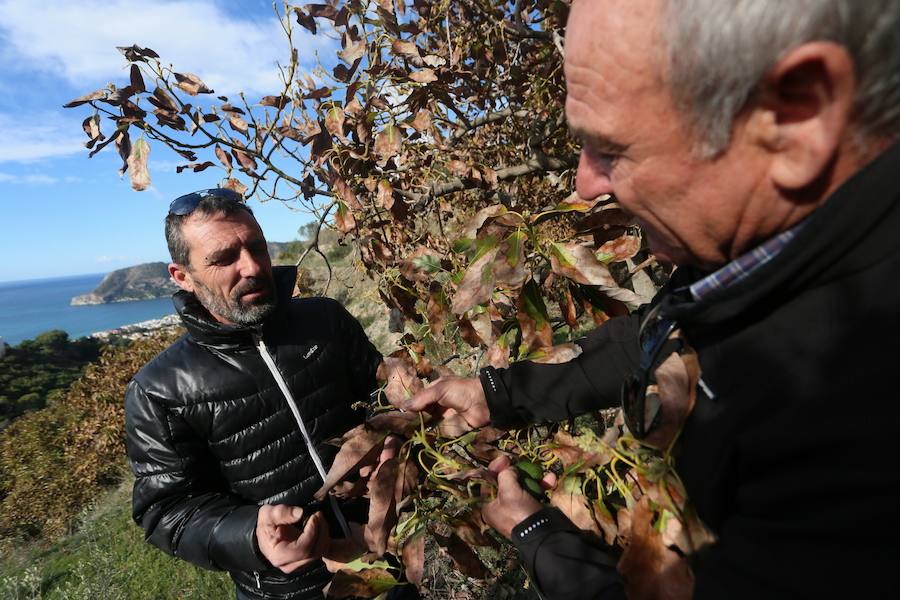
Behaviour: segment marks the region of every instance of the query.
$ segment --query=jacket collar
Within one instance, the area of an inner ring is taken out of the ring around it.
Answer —
[[[243,347],[254,345],[254,337],[263,335],[273,324],[282,322],[285,318],[286,310],[292,296],[296,280],[296,266],[280,266],[273,268],[273,277],[276,289],[276,310],[261,324],[249,326],[223,324],[216,321],[202,305],[193,293],[181,290],[173,294],[173,302],[178,313],[191,338],[200,344],[220,349]]]
[[[745,279],[697,302],[683,289],[704,275],[691,268],[678,269],[660,295],[661,314],[687,324],[709,325],[726,321],[752,310],[776,306],[799,293],[856,272],[900,250],[900,239],[895,225],[900,217],[900,179],[896,175],[900,168],[900,143],[898,141],[849,179],[809,216],[795,238],[774,258]]]

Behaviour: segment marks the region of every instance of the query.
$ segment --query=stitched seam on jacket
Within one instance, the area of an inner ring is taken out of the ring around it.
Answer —
[[[279,409],[275,412],[252,424],[232,434],[230,434],[225,437],[215,440],[210,440],[210,446],[220,445],[224,443],[230,443],[236,437],[241,435],[250,430],[261,427],[277,417],[289,409],[286,406]],[[232,399],[231,401],[239,401],[246,400],[250,397]],[[228,400],[220,400],[217,402],[230,401]]]
[[[250,460],[284,440],[292,436],[295,436],[300,433],[298,429],[295,429],[282,436],[259,448],[258,448],[243,456],[221,462],[222,467],[229,467],[234,466],[242,462]]]
[[[290,460],[264,473],[250,478],[231,481],[233,485],[256,483],[270,477],[276,473],[290,466],[292,466],[298,461],[302,459],[308,460],[310,457],[306,453],[299,454]]]

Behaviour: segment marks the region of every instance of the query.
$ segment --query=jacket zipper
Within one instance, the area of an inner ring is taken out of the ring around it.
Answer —
[[[295,400],[272,356],[264,342],[261,335],[256,335],[257,347],[262,358],[275,380],[289,406],[298,425],[310,455],[323,482],[327,479],[327,473],[319,455],[312,441]],[[335,515],[346,538],[350,539],[351,535],[349,527],[334,496],[329,494],[329,499]]]
[[[260,575],[258,571],[254,571],[253,574],[255,578],[258,590],[259,589],[261,589],[261,584]]]

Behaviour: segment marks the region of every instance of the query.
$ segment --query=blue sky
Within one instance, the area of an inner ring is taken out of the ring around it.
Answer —
[[[276,61],[286,59],[288,46],[268,0],[208,0],[137,2],[133,0],[0,0],[0,243],[0,281],[103,272],[148,261],[168,260],[161,227],[169,201],[181,193],[218,185],[225,172],[215,167],[200,173],[175,173],[175,166],[187,162],[158,144],[153,144],[149,164],[154,184],[146,192],[132,192],[127,176],[120,180],[117,170],[121,163],[112,144],[90,160],[80,122],[91,114],[89,106],[63,110],[62,104],[112,82],[121,86],[128,82],[127,64],[115,47],[134,44],[154,49],[179,71],[195,73],[219,94],[229,95],[244,89],[249,99],[279,92]],[[311,219],[306,213],[293,211],[281,204],[251,202],[268,239],[281,242],[296,239],[297,228]],[[294,37],[303,61],[311,66],[316,50],[331,42],[307,35],[299,26]],[[103,132],[113,131],[109,121],[103,119]]]

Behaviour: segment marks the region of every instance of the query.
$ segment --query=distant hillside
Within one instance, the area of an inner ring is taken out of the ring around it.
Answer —
[[[177,286],[171,281],[167,269],[167,264],[162,262],[153,262],[116,270],[107,274],[98,286],[91,293],[77,296],[71,300],[71,305],[84,305],[152,299],[169,296],[177,290]]]

